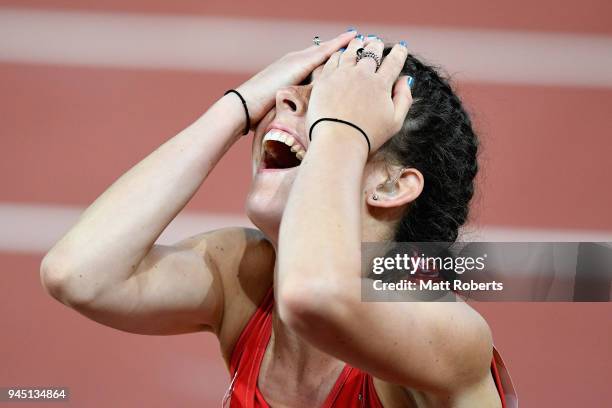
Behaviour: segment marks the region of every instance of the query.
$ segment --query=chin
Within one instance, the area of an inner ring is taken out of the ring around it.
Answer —
[[[246,202],[246,213],[251,222],[256,226],[273,242],[277,242],[280,224],[287,200],[289,191],[282,187],[283,183],[272,183],[271,180],[266,180],[256,175],[251,186]]]

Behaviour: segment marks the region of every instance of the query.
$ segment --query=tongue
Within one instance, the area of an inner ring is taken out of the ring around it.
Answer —
[[[295,153],[291,151],[289,146],[281,142],[275,141],[267,141],[265,145],[265,160],[267,168],[289,168],[298,166],[300,162],[295,155]]]

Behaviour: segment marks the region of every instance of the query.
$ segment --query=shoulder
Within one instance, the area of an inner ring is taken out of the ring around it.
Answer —
[[[440,376],[437,389],[427,390],[411,390],[411,394],[417,399],[421,398],[432,401],[446,401],[451,400],[460,405],[465,404],[469,406],[477,405],[486,402],[483,406],[499,407],[499,397],[493,376],[491,371],[493,358],[493,336],[491,328],[483,316],[471,305],[459,299],[445,306],[454,309],[455,313],[437,315],[441,318],[438,322],[440,333],[445,333],[445,338],[435,343],[439,348],[439,360],[445,362],[443,371],[439,372]]]
[[[229,362],[231,351],[244,326],[264,297],[272,283],[275,258],[275,250],[271,243],[263,233],[257,229],[241,227],[230,227],[204,233],[192,238],[192,247],[205,258],[207,263],[218,277],[221,283],[223,295],[223,316],[218,335],[223,356],[225,360]]]
[[[490,372],[493,355],[493,335],[490,327],[486,320],[479,312],[466,302],[460,300],[451,304],[458,309],[457,315],[450,315],[454,318],[443,318],[439,324],[451,326],[449,330],[444,331],[450,335],[443,344],[447,347],[442,347],[442,352],[451,369],[447,381],[456,385],[456,389],[449,387],[448,392],[459,391],[465,388],[473,386],[490,377]]]
[[[246,251],[254,249],[263,250],[273,250],[271,243],[260,230],[254,228],[240,227],[227,227],[201,233],[182,241],[180,245],[185,247],[189,247],[199,252],[204,255],[211,257],[214,261],[225,259],[229,254],[236,255],[243,253],[247,254]]]
[[[479,406],[502,407],[500,397],[495,379],[492,372],[493,353],[494,348],[491,341],[491,332],[487,323],[475,311],[477,318],[467,311],[466,321],[459,324],[465,332],[465,336],[452,336],[444,340],[448,346],[440,348],[435,361],[431,361],[429,376],[433,373],[437,378],[427,380],[430,385],[435,384],[435,387],[422,388],[417,385],[396,384],[373,376],[373,381],[376,392],[383,406],[398,407],[445,406],[449,404],[453,406]],[[446,362],[440,365],[441,360]]]
[[[272,245],[262,232],[254,228],[238,227],[229,227],[202,233],[181,241],[180,246],[191,249],[205,259],[206,263],[220,276],[224,286],[230,286],[236,283],[242,283],[242,286],[256,278],[274,264],[275,251]]]
[[[416,364],[427,368],[418,372],[410,382],[402,383],[401,388],[416,401],[446,401],[450,400],[461,401],[478,401],[480,397],[489,400],[496,397],[496,390],[491,371],[493,352],[492,332],[488,324],[481,314],[463,301],[455,302],[425,302],[418,305],[419,315],[427,317],[426,321],[421,322],[421,327],[428,327],[422,332],[428,341],[403,341],[407,348],[412,346],[415,350],[408,350],[400,355],[407,360],[403,363],[407,365]],[[397,385],[383,383],[383,377],[374,382],[383,395],[391,390],[397,390]],[[421,406],[418,402],[415,406]]]

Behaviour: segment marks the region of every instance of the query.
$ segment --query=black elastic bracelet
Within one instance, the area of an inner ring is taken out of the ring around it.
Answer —
[[[246,115],[246,127],[244,132],[243,135],[247,135],[249,133],[251,125],[250,118],[246,102],[245,100],[239,92],[233,89],[230,89],[224,93],[224,96],[230,93],[235,93],[240,98],[244,108]]]
[[[309,140],[311,141],[313,127],[318,123],[322,121],[332,121],[342,123],[350,126],[360,131],[363,135],[367,143],[368,147],[368,153],[369,153],[371,149],[371,145],[368,137],[364,131],[356,125],[350,122],[335,118],[329,118],[325,117],[317,120],[311,125],[309,132]]]

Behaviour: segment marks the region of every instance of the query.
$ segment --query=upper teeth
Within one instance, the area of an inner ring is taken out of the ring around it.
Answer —
[[[301,161],[303,158],[306,152],[293,136],[283,131],[276,129],[271,129],[264,137],[262,143],[264,143],[269,140],[279,141],[291,147],[291,151],[295,153],[296,157]]]

